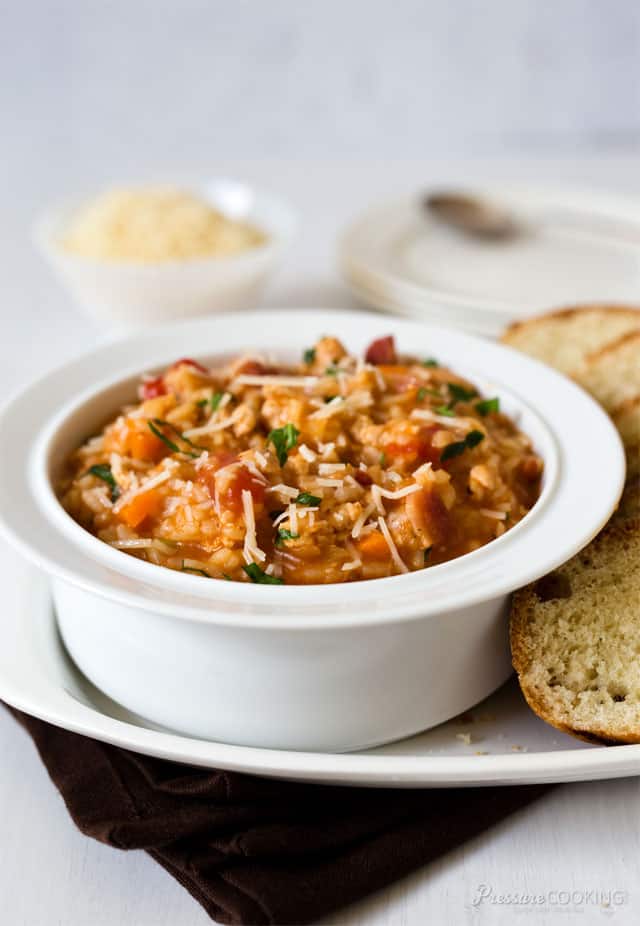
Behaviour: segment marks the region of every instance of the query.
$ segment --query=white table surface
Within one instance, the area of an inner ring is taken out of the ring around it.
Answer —
[[[599,922],[608,914],[615,923],[640,922],[640,793],[638,779],[562,786],[533,806],[442,859],[379,894],[331,917],[330,923],[408,926],[427,924],[511,923],[517,913],[526,913],[530,923]],[[84,838],[74,829],[28,738],[4,712],[0,712],[0,920],[8,926],[131,926],[202,926],[210,920],[188,894],[142,852],[121,853]],[[335,236],[346,220],[370,201],[438,179],[503,179],[510,182],[548,182],[640,192],[640,173],[635,158],[613,157],[578,161],[366,164],[296,163],[220,163],[216,173],[249,178],[287,195],[300,210],[301,230],[287,262],[266,295],[264,304],[295,306],[348,306],[352,304],[336,273],[334,261]],[[60,171],[48,165],[44,157],[37,178],[26,185],[17,177],[0,209],[0,237],[5,251],[0,283],[0,396],[103,336],[71,308],[64,293],[31,249],[28,229],[34,211],[61,186]],[[483,902],[477,907],[472,902],[482,884],[497,894],[547,894],[547,903],[541,906]],[[17,581],[14,553],[0,556],[0,584]],[[575,905],[553,891],[586,894],[586,901]],[[608,910],[599,903],[605,893],[618,892]],[[80,185],[86,187],[92,178],[86,173]]]

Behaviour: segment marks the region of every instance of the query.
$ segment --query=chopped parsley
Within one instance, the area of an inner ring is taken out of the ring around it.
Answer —
[[[199,407],[203,408],[207,406],[210,406],[212,412],[216,411],[225,393],[223,392],[214,392],[209,398],[205,398],[197,401],[196,404]]]
[[[480,430],[472,430],[467,434],[463,440],[447,445],[442,452],[440,460],[444,461],[458,456],[462,454],[465,450],[474,448],[483,440],[485,435]]]
[[[452,417],[455,416],[455,412],[451,406],[447,405],[443,405],[435,408],[435,412],[440,415],[448,417]]]
[[[315,361],[316,352],[316,348],[309,348],[304,351],[303,356],[303,360],[305,364],[310,365]]]
[[[265,572],[255,563],[251,563],[242,567],[245,573],[246,573],[253,583],[262,584],[284,584],[283,580],[274,576],[269,575]]]
[[[173,453],[182,453],[192,458],[196,458],[201,454],[188,450],[182,449],[162,432],[158,426],[170,429],[179,439],[183,441],[191,447],[201,450],[205,448],[199,448],[178,429],[169,422],[155,417],[153,420],[148,420],[147,423],[152,433],[162,441]]]
[[[186,566],[183,559],[181,571],[195,574],[203,576],[209,578],[211,578],[210,574],[203,570],[198,568]]]
[[[439,367],[439,363],[434,357],[430,357],[422,360],[422,366],[429,368]]]
[[[292,423],[288,423],[284,427],[272,430],[268,436],[268,442],[272,443],[276,452],[280,466],[284,466],[287,460],[288,452],[296,446],[300,432]]]
[[[477,402],[474,406],[475,410],[482,416],[485,416],[491,413],[499,412],[500,408],[500,401],[498,397],[488,399]]]
[[[314,507],[319,505],[322,499],[307,492],[302,492],[294,499],[294,503]]]
[[[120,495],[120,489],[113,475],[110,465],[106,464],[98,464],[89,468],[87,472],[102,480],[110,487],[111,491],[110,495],[112,503],[116,501]]]
[[[470,390],[463,387],[456,383],[449,383],[447,384],[453,404],[460,401],[468,401],[477,396],[477,393],[475,389]]]
[[[434,396],[440,398],[440,394],[438,390],[422,386],[418,389],[417,394],[417,401],[423,401],[426,397],[428,395]]]
[[[337,376],[340,371],[338,367],[334,363],[325,368],[325,375],[333,376]]]
[[[384,451],[380,453],[379,461],[379,465],[381,466],[385,466],[387,461],[387,457],[385,452]]]
[[[279,529],[276,536],[275,543],[275,547],[282,547],[285,541],[290,540],[298,539],[299,535],[300,534],[294,533],[287,529]]]

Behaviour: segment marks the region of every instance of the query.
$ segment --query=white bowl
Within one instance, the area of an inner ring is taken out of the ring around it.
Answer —
[[[166,261],[155,263],[94,260],[65,251],[60,242],[74,215],[86,200],[77,200],[49,209],[35,224],[35,240],[42,253],[69,289],[77,303],[92,317],[116,327],[126,328],[225,311],[255,307],[269,274],[275,269],[294,233],[296,222],[292,210],[282,201],[238,182],[221,179],[189,187],[230,218],[248,220],[268,235],[265,243],[236,255],[229,256]]]
[[[561,375],[510,349],[461,333],[364,313],[307,310],[258,312],[238,317],[230,314],[155,330],[113,343],[66,365],[15,397],[0,417],[0,445],[11,450],[0,455],[0,519],[14,544],[51,575],[60,630],[71,655],[88,677],[111,697],[152,722],[195,736],[243,745],[306,750],[345,751],[400,738],[442,722],[484,698],[510,674],[506,619],[509,592],[551,570],[583,547],[605,523],[618,501],[624,478],[624,453],[609,418],[582,390]],[[136,376],[185,355],[206,359],[254,348],[294,358],[321,333],[333,332],[357,353],[373,338],[393,331],[401,350],[438,357],[501,399],[504,408],[531,437],[545,461],[543,492],[530,514],[505,535],[473,553],[417,573],[342,585],[312,586],[266,586],[210,580],[157,567],[115,550],[84,531],[63,511],[51,489],[51,474],[62,458],[133,393]]]

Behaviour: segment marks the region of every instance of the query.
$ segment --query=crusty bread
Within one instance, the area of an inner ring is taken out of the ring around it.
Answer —
[[[598,350],[587,355],[572,373],[574,379],[582,385],[607,411],[611,412],[622,404],[640,394],[640,328],[626,333]]]
[[[546,721],[561,730],[587,740],[610,743],[640,743],[640,521],[610,524],[589,546],[568,562],[542,579],[515,594],[511,614],[511,642],[513,662],[526,700],[535,712]]]
[[[636,446],[640,444],[640,391],[639,394],[633,396],[627,399],[614,408],[611,412],[611,417],[616,427],[620,434],[624,444],[628,448]],[[640,366],[640,347],[638,353],[638,363]]]
[[[580,368],[586,356],[595,352],[608,343],[635,329],[640,330],[640,309],[626,306],[588,305],[573,307],[555,311],[523,321],[512,324],[504,333],[501,340],[506,344],[522,351],[554,367],[562,372],[569,374]]]

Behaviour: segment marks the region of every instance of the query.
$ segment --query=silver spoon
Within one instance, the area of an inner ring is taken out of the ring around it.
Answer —
[[[426,194],[422,200],[422,207],[432,218],[471,237],[503,242],[540,229],[547,225],[568,226],[573,230],[586,235],[616,239],[621,243],[640,245],[640,225],[593,213],[584,213],[567,209],[547,209],[535,214],[520,215],[490,199],[463,192],[442,190]]]

